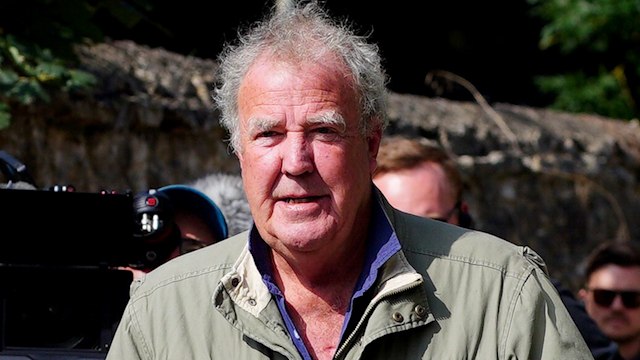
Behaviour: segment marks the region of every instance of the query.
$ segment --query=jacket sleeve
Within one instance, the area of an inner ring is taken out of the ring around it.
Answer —
[[[150,352],[148,346],[145,346],[139,324],[135,315],[134,304],[131,299],[136,291],[144,281],[144,279],[137,279],[132,282],[130,289],[130,299],[125,308],[117,328],[110,346],[105,360],[151,360],[153,357]]]
[[[544,269],[532,261],[532,270],[529,276],[523,279],[519,292],[514,295],[511,309],[510,322],[506,327],[509,331],[505,332],[503,354],[500,358],[513,359],[593,359],[592,354]]]
[[[120,360],[124,359],[131,360],[150,360],[152,358],[148,351],[145,351],[146,348],[140,338],[139,328],[136,324],[131,315],[133,313],[129,306],[132,304],[128,304],[121,319],[106,357],[106,360]]]

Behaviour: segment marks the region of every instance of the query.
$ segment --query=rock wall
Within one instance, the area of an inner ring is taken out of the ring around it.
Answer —
[[[637,121],[628,122],[585,114],[578,115],[504,104],[489,105],[391,93],[388,133],[410,133],[436,140],[456,157],[465,178],[468,200],[477,228],[497,235],[515,243],[532,247],[546,260],[550,273],[575,290],[579,284],[582,260],[597,243],[610,239],[640,241],[640,126]],[[101,83],[93,93],[58,94],[50,104],[14,107],[12,126],[0,132],[0,148],[23,161],[41,189],[57,184],[72,184],[80,191],[94,192],[102,189],[138,191],[171,183],[189,182],[213,172],[239,173],[237,159],[228,150],[225,131],[220,127],[208,93],[213,84],[216,65],[213,61],[177,55],[160,49],[150,49],[127,41],[78,48],[83,67],[96,75]]]

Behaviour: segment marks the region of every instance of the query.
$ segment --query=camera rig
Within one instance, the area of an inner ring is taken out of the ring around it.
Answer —
[[[33,180],[23,164],[4,151],[0,151],[0,169],[7,180],[5,186],[0,189],[0,360],[39,359],[104,359],[129,296],[129,287],[133,278],[132,273],[122,267],[152,269],[164,262],[169,250],[181,236],[174,223],[171,203],[152,190],[133,196],[131,192],[117,193],[112,191],[90,192],[79,192],[72,186],[53,186],[48,189],[36,189]],[[34,185],[17,187],[21,183]]]
[[[122,266],[136,266],[144,261],[144,246],[132,236],[132,196],[125,194],[107,194],[37,190],[0,189],[0,217],[2,233],[0,237],[0,299],[3,310],[0,314],[0,359],[89,359],[104,358],[115,329],[128,299],[128,290],[132,280],[132,272],[117,269]]]

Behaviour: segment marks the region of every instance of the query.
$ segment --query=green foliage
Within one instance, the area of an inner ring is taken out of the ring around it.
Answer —
[[[9,125],[10,117],[9,102],[16,101],[25,105],[30,105],[37,101],[50,102],[49,91],[60,89],[66,92],[91,87],[96,83],[96,79],[90,74],[76,69],[68,68],[62,59],[54,56],[49,49],[42,49],[38,45],[21,42],[11,35],[0,36],[0,52],[4,56],[0,56],[0,100],[3,105],[0,109],[0,129]]]
[[[554,76],[542,77],[538,78],[536,82],[540,89],[545,92],[558,94],[552,107],[561,110],[578,113],[582,112],[590,113],[605,114],[610,117],[622,119],[629,119],[634,116],[630,106],[630,99],[620,87],[619,82],[612,73],[608,73],[605,69],[601,69],[600,73],[597,77],[591,76],[587,76],[582,73],[572,73]]]
[[[9,108],[5,103],[0,102],[0,130],[9,126],[10,119]]]
[[[542,91],[554,95],[555,100],[551,107],[572,112],[592,112],[611,117],[629,119],[640,116],[640,43],[640,1],[636,0],[528,0],[532,7],[532,13],[547,22],[542,28],[539,46],[542,50],[556,48],[562,53],[576,57],[579,62],[575,64],[577,71],[548,77],[538,77],[537,83]]]
[[[74,45],[90,41],[102,41],[105,36],[94,20],[96,16],[106,14],[121,24],[131,27],[144,19],[143,12],[151,8],[146,0],[119,1],[107,0],[67,0],[63,1],[41,0],[5,0],[0,3],[0,130],[10,125],[10,104],[15,102],[26,105],[50,101],[50,94],[55,91],[69,92],[90,88],[96,84],[96,79],[90,74],[78,68],[73,50]]]

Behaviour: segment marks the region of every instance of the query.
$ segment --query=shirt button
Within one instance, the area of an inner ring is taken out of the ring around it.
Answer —
[[[240,281],[239,278],[235,277],[233,279],[232,277],[231,283],[233,287],[237,287],[238,286]]]
[[[399,323],[403,321],[404,320],[403,316],[399,312],[395,312],[394,314],[393,312],[392,319],[395,321]]]
[[[252,298],[248,300],[249,305],[252,306],[256,306],[256,300]]]

